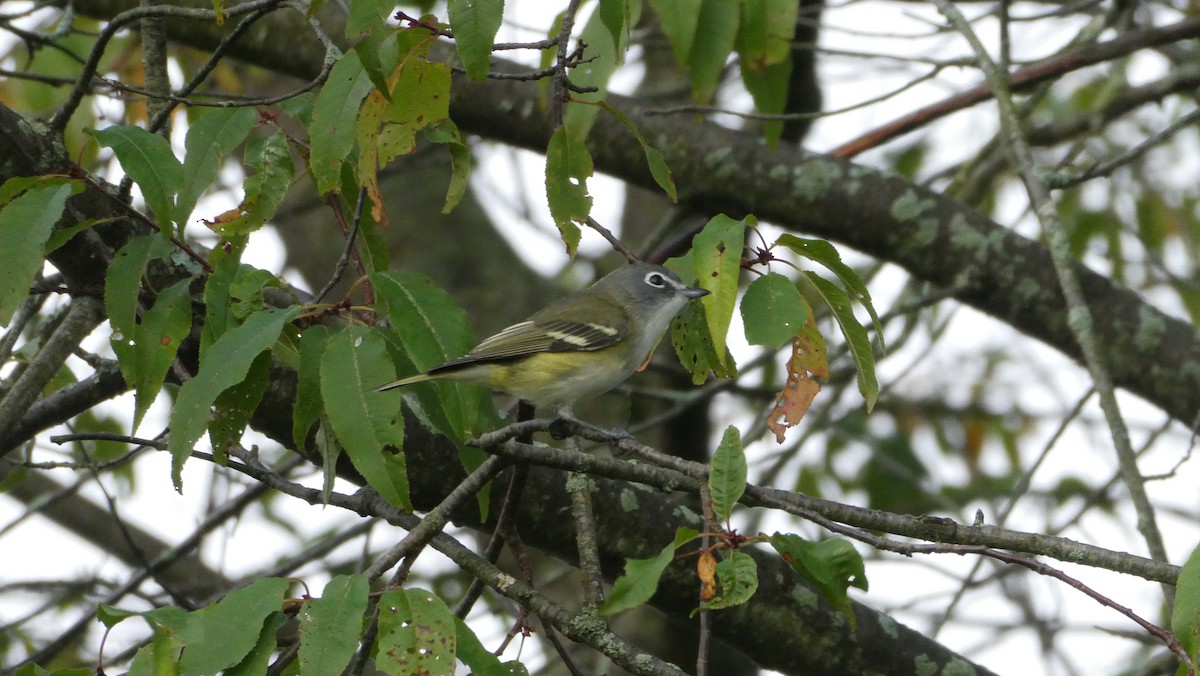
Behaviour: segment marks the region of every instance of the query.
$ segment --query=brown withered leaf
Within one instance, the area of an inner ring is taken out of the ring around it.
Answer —
[[[802,327],[792,342],[792,356],[788,363],[788,379],[783,389],[778,395],[767,421],[769,429],[774,433],[777,443],[783,443],[787,429],[798,424],[807,412],[821,388],[820,379],[828,378],[829,372],[828,357],[824,340],[815,327],[810,312],[808,323]]]
[[[700,601],[705,602],[709,601],[715,597],[717,592],[716,577],[716,561],[711,551],[704,551],[697,560],[697,573],[701,582]]]

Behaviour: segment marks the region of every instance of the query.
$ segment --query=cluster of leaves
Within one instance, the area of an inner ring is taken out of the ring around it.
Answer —
[[[343,451],[368,484],[395,507],[412,510],[403,454],[379,450],[403,446],[404,430],[397,393],[372,392],[401,371],[422,371],[466,352],[473,343],[465,315],[446,294],[421,275],[389,271],[377,230],[388,222],[378,184],[378,169],[415,149],[418,139],[446,145],[454,170],[444,209],[451,210],[465,192],[471,157],[448,113],[450,68],[425,58],[436,35],[423,26],[385,27],[383,4],[353,3],[346,33],[358,43],[336,61],[320,93],[289,98],[276,113],[243,108],[215,109],[192,116],[180,161],[165,138],[133,125],[89,131],[96,143],[111,150],[143,197],[157,232],[131,238],[116,254],[106,276],[104,303],[112,331],[110,344],[135,395],[134,432],[160,393],[187,337],[198,332],[195,373],[177,385],[168,438],[174,486],[182,491],[183,466],[205,433],[219,460],[239,442],[268,385],[273,358],[299,373],[292,436],[298,449],[314,443],[326,469],[325,491],[331,490],[337,458]],[[325,307],[267,303],[265,291],[283,286],[271,273],[240,262],[249,237],[273,217],[296,174],[293,153],[300,154],[319,192],[336,197],[364,192],[372,207],[360,222],[366,244],[362,258],[373,303],[366,316],[386,317],[391,327],[361,326],[362,314],[339,323]],[[182,673],[254,673],[273,650],[288,581],[268,578],[232,593],[214,605],[191,614],[170,606],[140,613],[104,609],[100,618],[109,627],[135,614],[150,623],[156,638],[137,655],[132,672],[148,674],[164,664],[176,664]],[[670,264],[712,293],[675,325],[673,344],[696,382],[737,373],[725,341],[737,302],[743,243],[754,221],[717,216],[697,235],[692,251]],[[84,188],[84,180],[51,177],[8,181],[0,190],[0,241],[7,243],[0,266],[0,324],[6,324],[47,254],[93,222],[53,233],[68,197]],[[627,125],[644,150],[650,169],[668,196],[676,197],[669,169],[626,116],[602,102],[573,106],[547,147],[547,199],[570,252],[591,209],[586,182],[593,169],[584,140],[590,122],[586,111],[606,110]],[[468,629],[420,590],[384,592],[376,659],[403,671],[415,648],[413,627],[434,632],[430,650],[417,650],[423,659],[448,660],[456,656],[480,673],[500,673]],[[719,3],[707,3],[697,26],[669,28],[676,54],[696,74],[697,100],[711,97],[718,63],[705,45],[712,40],[729,44],[719,56],[722,63],[738,36],[739,49],[756,50],[746,74],[766,77],[787,65],[787,50],[760,51],[749,31],[765,30],[765,14],[747,4],[740,34]],[[350,658],[366,602],[365,578],[335,578],[322,598],[302,603],[300,664],[318,674]],[[740,306],[749,342],[773,347],[825,345],[796,283],[770,272],[752,284]],[[865,287],[826,243],[785,236],[776,243],[837,273],[850,293],[810,272],[799,279],[826,302],[851,343],[869,405],[876,394],[870,345],[849,308],[851,296],[874,314]],[[430,383],[412,388],[428,423],[459,443],[500,424],[486,392],[454,384]],[[234,150],[243,146],[248,175],[241,204],[204,222],[221,238],[208,257],[198,256],[183,242],[197,202]],[[754,562],[727,539],[699,556],[704,608],[716,609],[746,602],[756,587]],[[850,571],[795,536],[777,534],[768,541],[846,610],[846,580],[865,585],[859,558]],[[483,77],[498,21],[484,3],[451,3],[451,26],[468,75]],[[715,455],[711,486],[717,515],[727,520],[745,482],[745,462],[737,432],[731,428]],[[611,64],[627,45],[628,27],[640,8],[626,2],[615,20],[610,2],[592,18],[611,39]],[[649,595],[626,595],[630,572],[606,607],[610,613],[642,603]],[[651,563],[658,571],[697,534],[684,532]],[[828,366],[792,358],[789,371],[820,376]],[[481,452],[462,445],[462,461],[469,471],[481,462]],[[805,405],[793,402],[778,409],[795,425]],[[307,142],[287,134],[283,117],[308,130]],[[328,613],[346,620],[337,632],[325,627]],[[212,644],[216,629],[241,639]],[[646,573],[638,586],[653,589],[657,573]],[[203,307],[203,321],[193,328],[193,303]],[[580,78],[608,76],[595,68]],[[728,557],[717,563],[713,552],[725,549]],[[657,10],[679,16],[664,2]]]
[[[747,465],[740,433],[731,425],[725,431],[711,461],[706,494],[702,496],[714,517],[726,526],[721,532],[704,534],[685,527],[678,529],[674,540],[652,558],[627,560],[624,575],[618,578],[600,610],[605,614],[614,614],[646,603],[653,596],[668,565],[680,557],[680,550],[701,538],[712,537],[718,542],[682,555],[696,557],[696,574],[700,584],[698,611],[730,608],[747,602],[758,589],[757,563],[743,548],[762,541],[771,545],[798,574],[821,591],[827,602],[843,614],[852,628],[855,622],[847,590],[852,586],[865,591],[868,587],[863,560],[851,544],[844,539],[834,538],[814,543],[792,533],[777,533],[747,538],[728,526],[734,510],[746,487]]]

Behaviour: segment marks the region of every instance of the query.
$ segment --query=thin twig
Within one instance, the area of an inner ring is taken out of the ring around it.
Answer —
[[[638,258],[613,235],[612,232],[602,225],[592,217],[588,216],[586,223],[591,228],[601,235],[616,251],[620,253],[631,263],[637,262]]]
[[[1094,383],[1116,452],[1119,468],[1137,515],[1137,527],[1146,542],[1151,558],[1162,563],[1168,560],[1162,536],[1157,524],[1154,508],[1149,499],[1130,439],[1128,430],[1119,408],[1111,375],[1102,358],[1091,311],[1083,292],[1067,234],[1059,219],[1057,208],[1037,171],[1032,152],[1022,133],[1010,93],[1008,74],[999,70],[965,18],[949,0],[935,0],[938,9],[971,45],[997,102],[1001,124],[1013,169],[1021,178],[1046,238],[1054,267],[1067,307],[1068,325],[1080,347],[1084,363]],[[1164,584],[1164,601],[1169,611],[1173,603],[1174,591]]]
[[[107,22],[99,34],[79,77],[67,100],[49,121],[48,125],[52,131],[60,133],[64,130],[90,88],[90,82],[111,39],[129,24],[139,21],[146,17],[157,16],[209,20],[217,19],[217,13],[211,10],[187,8],[170,5],[156,5],[151,7],[139,7],[120,13]],[[228,8],[225,12],[226,17],[239,16],[279,4],[282,0],[251,0],[243,4]]]
[[[332,277],[313,299],[312,305],[319,304],[323,299],[337,284],[341,279],[353,253],[355,241],[360,228],[362,215],[366,194],[366,187],[360,187],[355,210],[354,218],[346,238],[346,243],[341,256],[337,263]],[[334,210],[340,216],[340,210]]]
[[[1019,90],[1095,64],[1105,62],[1145,48],[1167,44],[1200,36],[1200,17],[1191,17],[1171,25],[1127,33],[1108,41],[1094,44],[1053,56],[1020,69],[1011,74],[1011,89]],[[992,98],[994,94],[989,84],[985,82],[966,91],[912,112],[843,144],[828,154],[847,159],[926,125],[935,120]]]

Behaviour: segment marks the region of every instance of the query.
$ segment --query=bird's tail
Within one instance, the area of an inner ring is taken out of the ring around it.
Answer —
[[[376,388],[377,393],[409,385],[427,381],[435,379],[436,376],[433,376],[428,373],[422,373],[393,381],[380,387]]]

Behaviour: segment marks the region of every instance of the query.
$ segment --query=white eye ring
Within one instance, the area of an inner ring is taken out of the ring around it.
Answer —
[[[662,274],[655,272],[650,272],[645,276],[644,280],[647,285],[658,288],[664,288],[666,285],[666,279]]]

